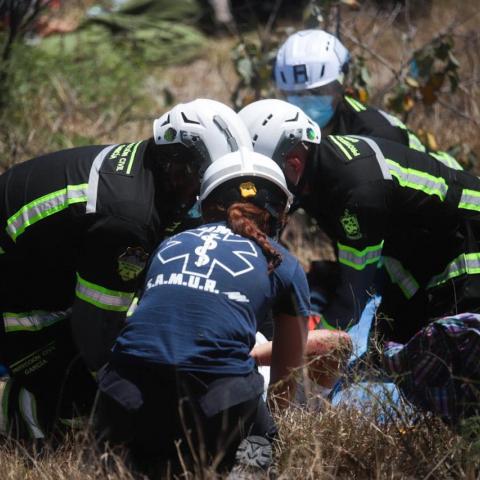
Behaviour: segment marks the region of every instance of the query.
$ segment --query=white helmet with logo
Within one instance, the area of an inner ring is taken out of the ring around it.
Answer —
[[[207,166],[225,154],[236,151],[240,148],[251,148],[251,140],[247,130],[240,118],[230,107],[218,101],[207,99],[197,99],[190,102],[177,105],[153,122],[153,133],[155,144],[160,145],[170,145],[179,143],[189,148],[193,148],[201,157]]]
[[[257,194],[258,188],[255,184],[255,179],[259,179],[262,184],[266,183],[273,186],[277,187],[275,190],[283,194],[282,203],[285,213],[289,210],[293,197],[287,186],[283,172],[276,163],[269,158],[261,154],[241,147],[238,151],[226,155],[217,160],[210,165],[205,172],[201,186],[199,199],[202,203],[219,187],[231,181],[247,177],[253,182],[246,182],[244,187],[240,186],[239,195],[246,199],[252,198],[252,202]]]
[[[341,83],[349,61],[349,52],[336,37],[322,30],[312,30],[299,31],[291,35],[280,48],[277,54],[275,68],[275,79],[277,87],[281,90],[291,92],[317,88],[337,80]]]
[[[277,99],[267,99],[254,102],[243,108],[238,114],[245,124],[251,136],[254,150],[273,159],[283,169],[286,155],[301,142],[319,144],[321,139],[321,132],[319,126],[298,107],[285,101]]]

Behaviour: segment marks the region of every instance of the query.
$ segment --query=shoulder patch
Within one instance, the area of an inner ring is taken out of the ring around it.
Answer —
[[[362,236],[359,223],[356,215],[352,213],[347,209],[345,209],[344,214],[340,218],[340,222],[345,232],[347,238],[354,240],[360,239]]]
[[[330,135],[326,138],[328,138],[335,149],[345,160],[349,161],[358,158],[367,156],[371,156],[373,152],[370,146],[366,142],[359,138],[353,136],[343,135]]]
[[[135,143],[122,144],[115,147],[111,153],[106,157],[109,173],[131,176],[137,150],[139,146],[142,142],[140,141]]]
[[[118,273],[123,281],[129,281],[138,277],[145,267],[146,263],[148,259],[148,255],[142,247],[128,247],[125,252],[118,257]]]

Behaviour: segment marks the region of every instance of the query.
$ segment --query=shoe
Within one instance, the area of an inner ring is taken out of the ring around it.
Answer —
[[[243,439],[237,449],[235,457],[235,465],[226,480],[241,480],[251,478],[256,473],[267,473],[273,462],[273,452],[271,443],[264,437],[251,435]]]

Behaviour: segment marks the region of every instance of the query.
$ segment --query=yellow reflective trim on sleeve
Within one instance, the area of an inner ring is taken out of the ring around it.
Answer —
[[[77,274],[76,296],[82,300],[95,306],[101,309],[122,312],[127,312],[132,300],[134,293],[111,290],[83,279]]]
[[[480,192],[475,190],[463,189],[461,197],[459,203],[458,208],[475,211],[480,211]]]
[[[352,247],[337,242],[338,254],[338,262],[357,270],[362,270],[371,264],[377,263],[380,259],[384,241],[383,241],[376,245],[367,247],[362,250],[358,250]]]

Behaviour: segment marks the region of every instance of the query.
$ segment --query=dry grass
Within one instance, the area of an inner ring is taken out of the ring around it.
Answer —
[[[329,408],[326,404],[322,411],[312,411],[293,407],[277,417],[280,432],[276,450],[276,468],[279,479],[332,479],[337,478],[360,479],[448,479],[455,478],[472,480],[479,477],[480,458],[477,445],[469,444],[436,419],[416,414],[414,423],[411,413],[398,412],[400,418],[395,421],[378,421],[378,416],[385,416],[387,406],[380,403],[368,411],[342,407]],[[5,445],[0,456],[0,478],[14,480],[129,480],[143,478],[130,472],[122,458],[110,452],[102,454],[93,447],[89,435],[77,434],[56,451],[46,450],[40,455],[17,445]],[[210,470],[193,474],[184,473],[184,478],[218,478]]]
[[[436,419],[415,414],[415,423],[408,411],[400,415],[400,420],[379,423],[377,417],[387,406],[378,405],[371,412],[352,408],[324,408],[322,412],[293,408],[277,418],[280,429],[277,455],[280,478],[291,479],[371,478],[384,479],[422,479],[480,478],[480,447],[474,442],[467,442]],[[462,84],[458,93],[452,96],[445,93],[441,103],[429,108],[419,107],[410,114],[409,124],[416,128],[422,127],[434,132],[441,147],[445,148],[456,143],[467,143],[480,155],[480,100],[480,37],[477,25],[480,18],[478,0],[433,0],[430,12],[407,23],[396,20],[385,14],[378,15],[373,7],[367,6],[358,12],[345,13],[343,18],[344,40],[354,55],[361,53],[370,59],[376,93],[388,85],[393,75],[386,65],[399,66],[413,50],[443,30],[457,16],[462,19],[454,29],[457,54],[460,60]],[[189,64],[165,69],[158,67],[145,73],[142,99],[149,107],[117,123],[119,112],[114,110],[99,112],[95,120],[84,112],[73,87],[51,73],[52,85],[44,88],[40,85],[37,97],[20,116],[30,116],[30,130],[18,133],[12,120],[12,143],[1,146],[4,155],[20,160],[48,151],[48,136],[39,133],[46,130],[53,134],[81,134],[103,143],[147,137],[151,135],[151,120],[166,109],[165,88],[173,94],[176,103],[198,97],[211,97],[229,103],[236,79],[229,55],[236,39],[213,40],[206,55]],[[80,436],[70,440],[61,449],[38,455],[18,445],[2,445],[0,459],[0,479],[21,480],[45,479],[58,480],[110,479],[127,480],[133,478],[119,457],[110,454],[108,461],[92,448],[90,440]],[[331,246],[301,215],[296,215],[283,238],[307,266],[313,258],[332,258]],[[403,43],[402,36],[410,36],[410,43]],[[73,138],[66,146],[76,144]],[[474,438],[480,433],[477,427]],[[383,60],[376,58],[379,53]]]
[[[456,436],[437,420],[422,417],[414,426],[393,422],[383,425],[378,423],[375,416],[376,410],[368,413],[352,408],[327,408],[321,413],[292,410],[280,418],[280,471],[288,478],[330,479],[335,478],[451,478],[457,474],[460,478],[474,478],[467,475],[464,455],[466,451],[461,439]]]

